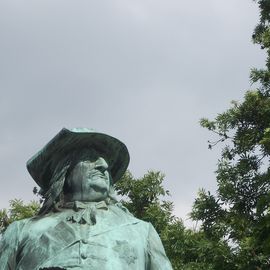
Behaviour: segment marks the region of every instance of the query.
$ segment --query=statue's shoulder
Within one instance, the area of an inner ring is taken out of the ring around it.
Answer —
[[[31,218],[27,218],[13,221],[8,227],[7,229],[10,230],[20,230],[25,227],[32,218],[31,216]]]
[[[131,213],[130,212],[122,203],[117,203],[111,206],[110,205],[110,209],[114,212],[120,217],[121,217],[123,223],[127,223],[126,222],[135,224],[139,224],[142,226],[148,227],[150,223],[147,222],[137,218]]]
[[[126,214],[132,217],[134,217],[133,214],[131,214],[127,207],[125,207],[122,203],[118,202],[116,203],[112,206],[116,209],[120,210],[120,212],[124,212]]]
[[[2,237],[1,240],[14,239],[12,240],[17,241],[22,234],[25,229],[27,223],[32,219],[30,218],[26,218],[28,219],[23,219],[14,221],[10,224],[8,226],[4,232]]]
[[[38,230],[38,231],[42,229],[46,230],[47,227],[50,227],[58,222],[58,218],[55,218],[56,215],[52,215],[50,212],[49,214],[43,215],[38,215],[28,218],[23,219],[16,221],[9,225],[11,231],[17,230],[21,233],[20,234],[26,233],[27,235],[30,231],[32,232],[36,230]]]

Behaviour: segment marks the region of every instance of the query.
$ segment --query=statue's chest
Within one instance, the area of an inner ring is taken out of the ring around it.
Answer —
[[[105,223],[99,222],[93,226],[85,224],[72,223],[65,220],[60,222],[55,226],[43,231],[38,238],[30,237],[24,244],[22,255],[21,253],[20,270],[39,269],[43,267],[61,267],[65,269],[73,268],[84,269],[83,267],[91,267],[91,269],[144,269],[142,265],[144,264],[147,245],[147,232],[138,222],[122,223],[116,224],[112,218],[111,222],[106,221]]]

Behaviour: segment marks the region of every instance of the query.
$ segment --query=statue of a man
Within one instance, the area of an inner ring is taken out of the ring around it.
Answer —
[[[127,168],[129,161],[129,155],[126,146],[114,137],[87,129],[77,129],[69,130],[64,128],[40,151],[28,161],[27,166],[29,172],[41,189],[41,193],[44,197],[44,203],[38,215],[32,218],[14,222],[7,229],[3,236],[0,246],[0,270],[43,270],[47,269],[88,270],[172,270],[171,265],[166,255],[159,236],[151,224],[140,220],[131,215],[125,207],[118,203],[114,193],[113,184],[122,177]]]

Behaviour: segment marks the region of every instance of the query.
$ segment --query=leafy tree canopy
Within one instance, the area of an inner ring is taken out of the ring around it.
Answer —
[[[200,120],[202,126],[217,134],[217,141],[208,143],[210,149],[218,143],[224,143],[216,174],[218,187],[216,196],[204,190],[200,191],[194,204],[191,216],[195,220],[201,220],[203,230],[209,239],[224,239],[233,249],[235,269],[270,269],[270,263],[270,189],[270,169],[269,165],[270,149],[270,26],[270,0],[265,0],[258,1],[260,12],[260,20],[254,31],[253,41],[266,51],[266,69],[252,69],[250,78],[253,83],[258,83],[259,87],[254,90],[247,91],[242,102],[232,102],[231,108],[220,114],[212,121],[205,119]]]

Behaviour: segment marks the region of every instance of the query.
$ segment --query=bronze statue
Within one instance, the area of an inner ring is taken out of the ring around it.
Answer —
[[[117,202],[113,187],[114,183],[122,177],[127,168],[129,161],[129,154],[125,145],[114,137],[87,129],[77,129],[69,130],[64,128],[40,151],[27,162],[28,171],[41,189],[41,193],[45,199],[42,207],[38,215],[32,218],[14,222],[7,229],[3,236],[0,246],[0,267],[4,270],[59,270],[63,269],[70,270],[94,269],[99,270],[172,270],[171,265],[166,255],[159,236],[151,224],[138,219],[131,215],[127,209]]]

